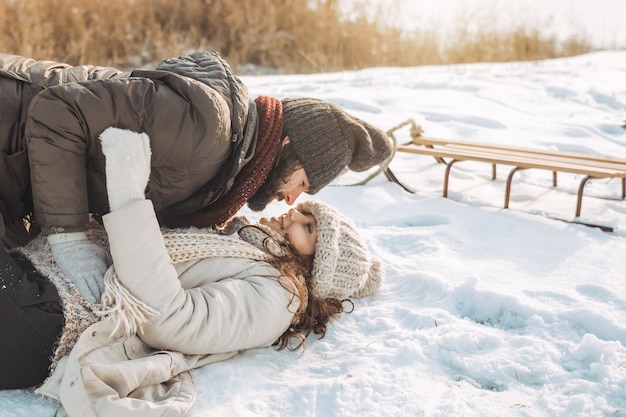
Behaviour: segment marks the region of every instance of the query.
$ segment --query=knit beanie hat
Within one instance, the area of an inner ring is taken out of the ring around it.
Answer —
[[[318,233],[312,269],[312,287],[315,295],[322,298],[333,297],[341,299],[352,297],[362,297],[374,294],[380,288],[384,275],[383,269],[380,261],[370,258],[367,247],[351,221],[323,202],[309,200],[299,204],[296,208],[299,211],[313,214],[316,220]]]
[[[354,171],[361,172],[381,163],[392,156],[393,148],[389,137],[382,131],[355,117],[351,116],[335,105],[313,98],[282,99],[284,131],[290,138],[296,154],[306,173],[310,183],[309,194],[315,194],[339,175],[347,168]]]

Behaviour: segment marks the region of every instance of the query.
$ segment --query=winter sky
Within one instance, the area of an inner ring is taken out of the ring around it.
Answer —
[[[573,36],[581,35],[590,41],[593,46],[603,48],[626,47],[626,30],[624,30],[624,16],[626,16],[626,0],[437,0],[341,0],[344,7],[348,8],[355,4],[364,4],[377,17],[406,29],[418,28],[434,30],[444,37],[460,25],[466,25],[469,30],[504,29],[524,25],[530,28],[537,28],[546,34],[553,34],[559,38],[564,39]]]

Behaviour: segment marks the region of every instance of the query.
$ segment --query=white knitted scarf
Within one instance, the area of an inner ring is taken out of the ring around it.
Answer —
[[[123,335],[134,334],[140,325],[146,322],[149,316],[159,314],[155,310],[128,292],[119,281],[114,267],[109,268],[105,276],[105,291],[102,298],[103,304],[101,311],[84,299],[74,284],[63,276],[53,259],[50,247],[46,238],[40,236],[24,247],[16,249],[29,259],[38,272],[49,279],[55,285],[64,309],[65,324],[57,344],[52,360],[51,371],[55,369],[60,359],[69,354],[82,332],[102,317],[109,317],[117,322],[112,337],[119,332]],[[226,230],[216,230],[189,228],[163,231],[165,243],[173,263],[177,263],[211,257],[236,257],[264,261],[268,261],[276,250],[276,241],[282,241],[281,237],[266,228],[258,226],[242,227],[248,224],[246,218],[236,218]],[[100,229],[93,229],[88,231],[88,238],[108,250],[107,233]],[[239,231],[239,237],[227,235]]]
[[[192,228],[169,230],[163,230],[163,238],[171,260],[174,264],[207,258],[224,257],[244,258],[260,261],[269,261],[272,257],[266,252],[275,253],[276,244],[274,235],[268,240],[269,229],[262,227],[254,226],[242,228],[248,223],[244,218],[242,223],[231,223],[230,229],[217,231],[213,230]],[[111,337],[126,337],[136,333],[138,329],[152,317],[160,313],[134,296],[121,284],[113,265],[104,276],[105,290],[102,297],[102,309],[96,313],[98,317],[108,317],[116,322]],[[235,231],[239,231],[239,236],[228,236]]]

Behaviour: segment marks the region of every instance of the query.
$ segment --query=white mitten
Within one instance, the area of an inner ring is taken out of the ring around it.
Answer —
[[[148,135],[144,133],[138,133],[128,130],[110,127],[103,131],[100,136],[102,147],[106,160],[106,179],[110,210],[115,211],[135,201],[145,200],[145,189],[149,180],[151,155],[150,142]]]
[[[110,255],[100,246],[88,240],[85,232],[77,232],[73,233],[60,233],[47,236],[54,259],[64,276],[71,281],[86,300],[93,304],[100,303],[101,296],[104,290],[104,276],[112,262]]]

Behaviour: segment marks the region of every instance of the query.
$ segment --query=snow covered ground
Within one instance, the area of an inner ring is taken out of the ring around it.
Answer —
[[[345,174],[316,196],[353,218],[364,234],[373,254],[385,262],[387,278],[379,295],[355,301],[355,311],[332,324],[324,340],[311,339],[304,351],[291,353],[268,348],[245,352],[233,359],[194,371],[199,397],[189,417],[224,416],[371,417],[456,416],[475,417],[504,416],[626,416],[626,201],[621,201],[621,181],[592,181],[586,187],[580,221],[614,227],[614,233],[552,219],[573,220],[579,176],[560,173],[558,188],[551,187],[551,173],[532,169],[515,174],[509,211],[502,208],[507,167],[500,167],[498,180],[490,181],[491,166],[464,162],[453,167],[448,200],[441,197],[444,167],[425,156],[397,154],[390,166],[398,177],[418,192],[410,195],[380,175],[364,186],[343,186],[364,178],[364,174]],[[626,154],[626,50],[539,62],[407,68],[373,68],[360,71],[306,75],[244,77],[252,96],[265,95],[280,97],[310,96],[326,99],[385,130],[412,117],[429,136],[624,157]],[[0,417],[54,416],[58,405],[27,391],[0,391]],[[266,214],[280,214],[287,206],[275,203]],[[399,139],[408,141],[408,131],[400,130]]]

